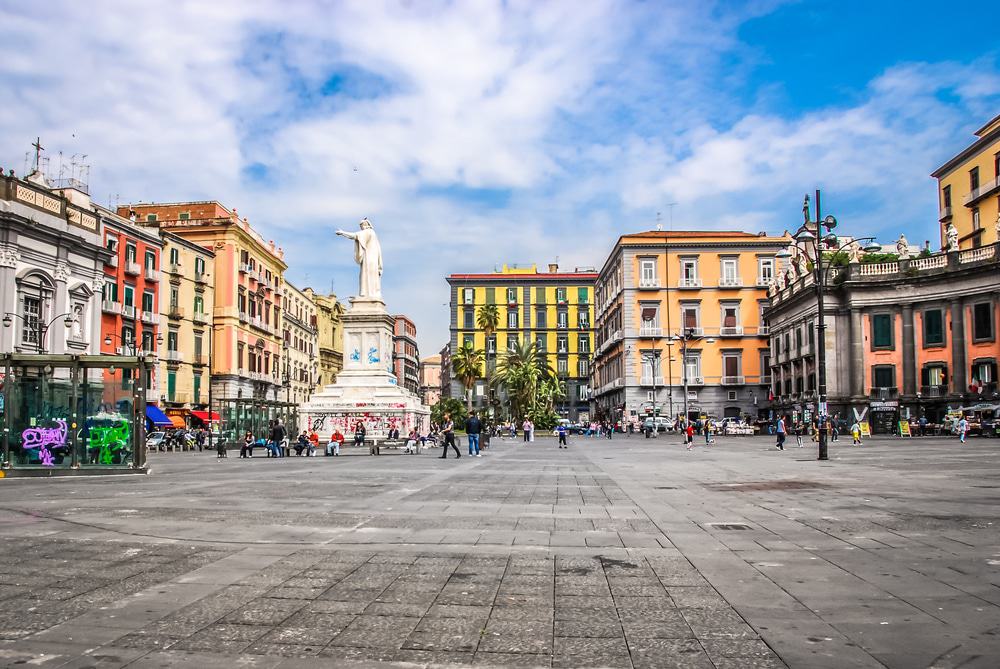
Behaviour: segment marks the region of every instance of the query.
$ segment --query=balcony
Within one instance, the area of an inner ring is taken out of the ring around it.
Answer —
[[[765,288],[770,286],[771,282],[773,281],[773,277],[758,276],[756,280],[756,286]]]
[[[720,337],[729,337],[742,336],[744,333],[744,328],[741,326],[732,326],[728,327],[720,327]]]
[[[239,321],[242,323],[247,323],[249,320],[248,314],[246,312],[240,311],[239,314]]]
[[[946,396],[948,392],[948,385],[926,385],[920,387],[920,394],[924,397],[934,398]]]
[[[238,267],[239,273],[244,274],[248,274],[252,272],[250,265],[245,263],[240,263]]]
[[[759,326],[756,333],[759,336],[769,336],[770,332],[769,326]]]
[[[963,205],[967,207],[972,207],[978,202],[984,198],[993,194],[995,191],[1000,190],[1000,176],[980,184],[980,186],[967,194],[963,198]]]
[[[159,282],[161,273],[158,269],[152,268],[147,267],[144,272],[145,280],[153,282]]]
[[[122,316],[126,318],[135,319],[136,315],[136,310],[134,305],[122,305],[121,312]]]
[[[659,337],[663,336],[663,330],[659,327],[654,327],[644,326],[639,329],[639,337]]]
[[[194,312],[192,316],[192,320],[197,324],[205,325],[208,321],[207,313],[201,312]]]
[[[202,354],[197,354],[192,357],[192,364],[198,366],[204,366],[208,364],[208,359],[206,355]]]
[[[168,266],[167,272],[172,275],[181,276],[183,267],[182,267],[181,263],[173,263]]]
[[[170,305],[168,312],[168,318],[173,319],[184,319],[184,310],[176,305]]]
[[[640,279],[639,284],[639,288],[647,289],[659,287],[659,281],[655,278],[648,278],[644,279]]]
[[[743,376],[721,376],[721,385],[744,385],[746,382],[746,378]]]
[[[208,284],[208,274],[204,271],[196,271],[194,277],[196,283],[204,284]]]
[[[722,277],[719,281],[719,287],[729,288],[730,287],[742,287],[743,283],[742,278],[736,277]]]
[[[168,362],[173,362],[175,363],[183,361],[183,355],[180,351],[174,350],[167,350],[165,358]]]
[[[159,316],[157,313],[149,311],[141,311],[141,322],[154,326],[159,325]]]
[[[773,378],[769,375],[764,375],[759,377],[759,384],[763,386],[770,386]]]
[[[104,299],[106,300],[102,300],[102,310],[104,313],[117,314],[121,314],[122,310],[122,306],[120,302]]]
[[[126,274],[130,275],[137,276],[141,274],[142,270],[141,266],[137,263],[133,261],[126,261],[124,270]]]
[[[952,217],[952,206],[942,207],[939,211],[939,222],[942,222]]]
[[[664,385],[664,377],[660,376],[642,376],[640,380],[640,385],[645,386],[660,386]]]
[[[119,262],[117,253],[116,253],[106,260],[104,264],[109,267],[113,267],[114,268],[118,267],[118,262]]]
[[[869,394],[870,399],[879,400],[885,400],[896,399],[898,396],[898,387],[871,387]]]
[[[687,289],[702,288],[702,282],[700,278],[680,278],[678,286],[680,288]]]

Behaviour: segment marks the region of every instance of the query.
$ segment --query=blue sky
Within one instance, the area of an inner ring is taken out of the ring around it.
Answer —
[[[54,152],[89,154],[92,193],[99,202],[216,199],[236,209],[287,250],[291,281],[348,297],[357,287],[349,245],[331,233],[368,215],[384,242],[386,302],[416,320],[422,355],[434,353],[447,341],[446,273],[489,270],[505,261],[599,267],[619,234],[653,228],[658,213],[676,229],[740,229],[778,233],[799,223],[802,194],[822,187],[825,212],[836,214],[845,233],[875,231],[887,242],[904,232],[911,241],[937,240],[935,186],[928,173],[972,141],[972,132],[1000,112],[1000,43],[988,36],[1000,15],[997,6],[904,2],[446,2],[147,2],[140,9],[122,0],[93,3],[52,2],[33,7],[0,1],[0,99],[5,102],[0,164],[20,170],[35,135]]]

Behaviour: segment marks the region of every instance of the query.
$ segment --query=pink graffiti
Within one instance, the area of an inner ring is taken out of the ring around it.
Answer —
[[[67,433],[66,420],[58,419],[54,421],[58,427],[50,428],[30,428],[22,431],[22,448],[39,448],[39,456],[42,465],[50,467],[54,466],[52,454],[48,447],[52,446],[57,447],[65,445]]]

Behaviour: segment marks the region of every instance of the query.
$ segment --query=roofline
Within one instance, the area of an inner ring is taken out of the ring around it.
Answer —
[[[467,281],[470,280],[493,280],[497,281],[526,280],[570,280],[575,279],[586,280],[595,280],[600,275],[595,272],[588,272],[586,273],[545,273],[523,274],[505,274],[497,273],[475,274],[453,274],[446,277],[446,281],[459,280]]]
[[[193,205],[213,204],[220,207],[231,215],[234,212],[217,200],[205,200],[203,201],[160,202],[141,203],[120,203],[116,207],[127,207],[131,209],[138,207],[145,207],[147,208],[154,207],[186,206]]]
[[[988,134],[980,137],[965,149],[946,162],[929,175],[933,178],[941,179],[971,157],[980,152],[983,147],[1000,137],[1000,126]],[[991,124],[995,122],[1000,115],[997,116],[977,132],[981,132]]]
[[[161,228],[157,228],[161,237],[165,240],[169,240],[170,242],[184,246],[192,250],[203,253],[214,259],[216,254],[212,250],[199,245],[181,236]]]

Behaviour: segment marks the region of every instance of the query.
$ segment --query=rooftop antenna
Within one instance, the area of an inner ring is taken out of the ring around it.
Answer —
[[[673,231],[673,211],[674,207],[679,203],[675,202],[672,202],[667,204],[669,211],[669,218],[670,230]]]
[[[662,231],[661,214],[661,212],[657,211],[656,214],[656,230],[658,231]]]

